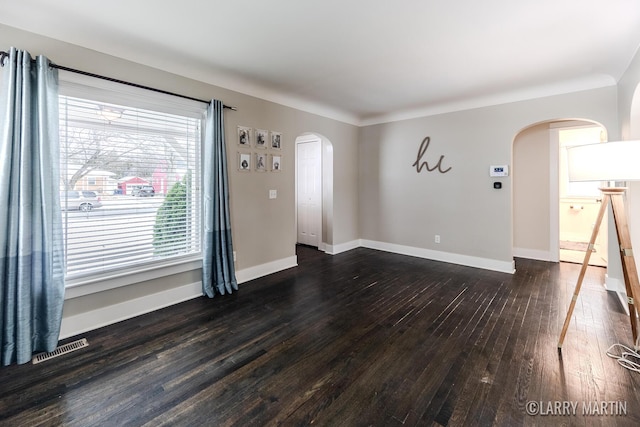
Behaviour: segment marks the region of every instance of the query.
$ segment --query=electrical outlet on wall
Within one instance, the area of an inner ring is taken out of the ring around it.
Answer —
[[[440,235],[437,235],[436,233],[435,238],[435,243],[438,243],[439,244],[441,240],[440,239]]]

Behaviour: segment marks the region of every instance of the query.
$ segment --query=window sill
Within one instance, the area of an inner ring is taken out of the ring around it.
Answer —
[[[171,275],[194,270],[202,268],[202,262],[201,258],[194,258],[190,258],[177,260],[173,262],[150,266],[143,268],[129,269],[117,272],[106,273],[103,275],[68,280],[65,289],[65,299],[70,299],[129,285]]]

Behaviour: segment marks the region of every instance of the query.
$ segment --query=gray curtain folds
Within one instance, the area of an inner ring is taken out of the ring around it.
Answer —
[[[227,161],[224,132],[223,113],[223,103],[213,99],[208,107],[205,127],[203,185],[204,203],[203,292],[212,299],[216,293],[223,295],[238,289],[235,273],[229,207],[229,193],[227,171]]]
[[[64,258],[59,190],[58,79],[57,71],[49,66],[49,61],[40,55],[34,63],[29,53],[12,48],[2,64],[0,78],[0,324],[1,356],[3,365],[28,362],[35,351],[53,351],[58,344],[64,297]]]

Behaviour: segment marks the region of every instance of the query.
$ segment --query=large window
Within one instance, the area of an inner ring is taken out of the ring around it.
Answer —
[[[60,186],[63,215],[68,279],[94,277],[110,273],[142,269],[195,257],[201,250],[200,160],[202,107],[185,108],[169,100],[148,99],[105,91],[62,85],[59,101],[60,113],[61,179]],[[119,102],[105,102],[111,98]]]

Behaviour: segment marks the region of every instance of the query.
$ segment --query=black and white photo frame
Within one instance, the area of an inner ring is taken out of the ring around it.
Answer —
[[[263,172],[267,171],[267,154],[265,153],[255,153],[255,161],[256,159],[255,166],[256,164],[255,169],[257,172]]]
[[[279,154],[272,154],[271,157],[270,167],[272,172],[280,172],[282,169],[282,156]]]
[[[238,126],[238,145],[249,148],[250,146],[251,148],[251,138],[252,128],[243,126]]]
[[[281,150],[282,146],[282,133],[280,132],[273,132],[272,130],[271,134],[270,143],[270,148],[273,149],[277,150]]]
[[[268,145],[268,139],[269,133],[267,130],[257,129],[255,131],[255,147],[257,148],[266,149]]]
[[[238,170],[242,172],[250,172],[251,170],[251,163],[252,157],[250,153],[246,153],[238,152]]]

